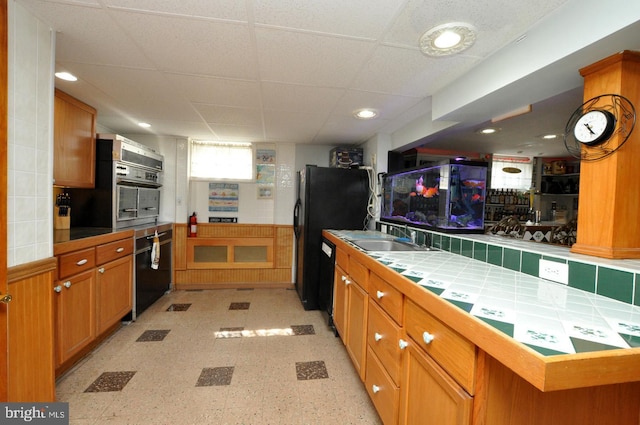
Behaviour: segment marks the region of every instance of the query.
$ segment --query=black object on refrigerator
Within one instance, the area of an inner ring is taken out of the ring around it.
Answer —
[[[369,198],[369,176],[367,170],[307,166],[297,173],[297,183],[298,197],[294,209],[294,232],[296,239],[296,276],[295,285],[303,306],[305,310],[318,310],[331,311],[333,284],[320,279],[320,271],[322,236],[322,229],[363,230],[366,226]]]

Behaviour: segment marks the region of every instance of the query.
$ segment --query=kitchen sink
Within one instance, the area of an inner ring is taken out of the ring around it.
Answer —
[[[384,239],[364,239],[360,240],[352,240],[351,242],[355,245],[367,251],[430,251],[435,249],[424,246],[420,246],[410,243],[396,240]]]

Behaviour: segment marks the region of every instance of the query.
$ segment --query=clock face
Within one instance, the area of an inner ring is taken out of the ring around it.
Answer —
[[[582,115],[576,123],[574,129],[574,136],[578,142],[589,145],[604,141],[611,136],[615,127],[615,117],[610,112],[603,110],[592,110]]]

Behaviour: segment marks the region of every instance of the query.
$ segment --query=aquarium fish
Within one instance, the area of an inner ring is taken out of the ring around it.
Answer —
[[[423,188],[423,196],[429,198],[433,197],[439,194],[438,188],[437,184],[436,186],[427,188]]]
[[[472,197],[472,202],[477,202],[482,200],[483,198],[482,196],[478,194],[474,194]]]

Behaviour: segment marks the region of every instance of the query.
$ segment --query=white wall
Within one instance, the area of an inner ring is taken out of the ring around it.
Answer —
[[[13,266],[53,256],[52,218],[53,214],[52,190],[53,162],[53,134],[52,130],[53,108],[53,81],[55,33],[45,24],[38,20],[15,1],[9,0],[8,5],[8,166],[7,231],[7,267]]]

